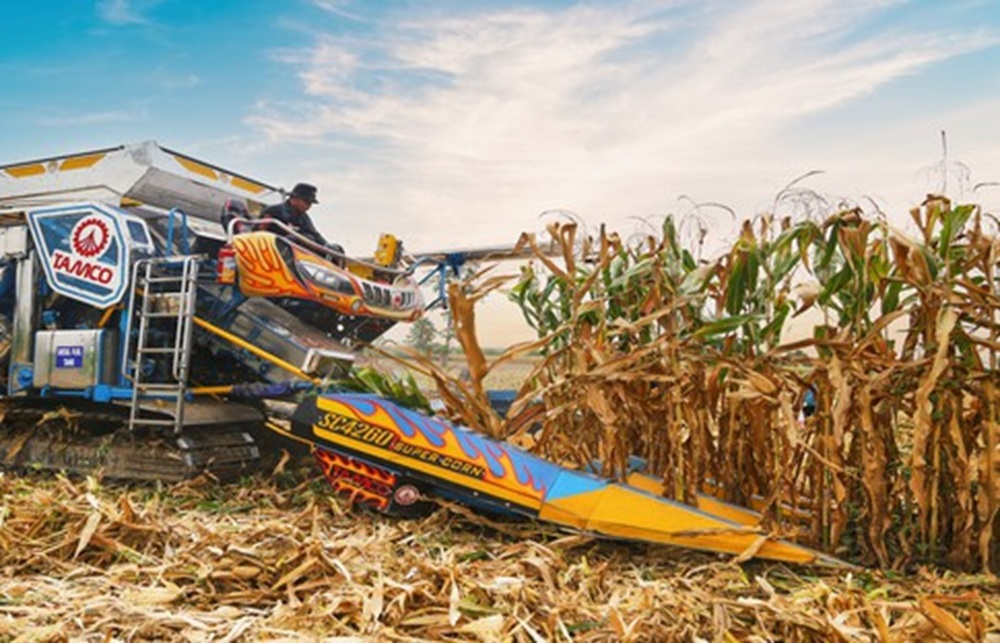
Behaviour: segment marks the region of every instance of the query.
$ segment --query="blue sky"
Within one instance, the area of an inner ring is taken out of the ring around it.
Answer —
[[[412,250],[512,242],[521,231],[542,229],[541,211],[568,208],[593,226],[603,221],[626,233],[641,227],[640,219],[691,212],[690,200],[723,202],[747,217],[770,207],[785,184],[810,170],[824,171],[806,184],[834,201],[876,203],[893,218],[942,183],[940,131],[948,131],[950,192],[957,198],[976,198],[995,211],[1000,205],[1000,188],[971,189],[978,182],[1000,181],[1000,1],[800,0],[643,0],[611,2],[237,0],[60,0],[0,3],[0,79],[0,164],[149,139],[239,172],[288,187],[305,179],[320,186],[319,227],[352,250],[368,251],[381,231],[395,232]],[[729,218],[710,212],[712,234],[729,235]]]

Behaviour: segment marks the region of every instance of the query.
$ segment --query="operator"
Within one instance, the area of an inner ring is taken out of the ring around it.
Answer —
[[[328,242],[316,228],[308,214],[312,205],[318,203],[316,186],[304,183],[297,183],[283,203],[270,206],[264,209],[260,214],[260,219],[273,219],[279,221],[302,236],[340,255],[345,254],[342,246]],[[278,234],[287,234],[285,230],[275,226],[271,230]]]

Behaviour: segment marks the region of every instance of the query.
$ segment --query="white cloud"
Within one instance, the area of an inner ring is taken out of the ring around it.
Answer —
[[[97,4],[97,11],[100,18],[110,24],[117,25],[145,24],[148,22],[141,14],[140,10],[136,8],[131,0],[99,0]]]
[[[873,21],[898,3],[855,0],[717,3],[678,0],[611,5],[582,5],[560,10],[522,9],[449,17],[391,16],[370,41],[324,34],[308,49],[281,55],[297,72],[304,95],[284,103],[262,103],[247,120],[274,146],[316,144],[316,155],[303,151],[297,171],[321,186],[335,209],[332,237],[375,239],[378,226],[411,240],[410,248],[510,241],[523,229],[538,229],[538,212],[561,207],[578,211],[589,220],[628,226],[627,218],[675,210],[680,194],[729,203],[744,212],[768,201],[786,182],[819,164],[848,172],[843,188],[870,189],[871,170],[881,163],[911,163],[913,159],[872,151],[864,164],[816,153],[841,145],[818,132],[807,141],[792,140],[785,131],[804,117],[830,112],[958,55],[994,46],[997,37],[987,32],[880,28]],[[320,3],[334,13],[346,11],[344,2]],[[894,184],[899,177],[883,174],[885,182]]]
[[[332,14],[355,21],[362,21],[359,15],[345,8],[350,6],[352,0],[314,0],[314,4],[319,8]]]

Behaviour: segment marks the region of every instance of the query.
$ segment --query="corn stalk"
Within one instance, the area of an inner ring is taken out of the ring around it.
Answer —
[[[855,561],[889,567],[929,561],[965,568],[986,568],[994,556],[997,515],[997,350],[1000,346],[995,279],[1000,245],[982,231],[979,210],[933,196],[913,212],[919,238],[913,239],[853,207],[818,222],[766,216],[744,224],[733,247],[713,261],[696,260],[681,244],[673,218],[666,218],[658,235],[627,243],[607,229],[584,239],[575,224],[555,224],[548,230],[562,252],[555,259],[540,251],[528,235],[521,242],[536,249],[536,260],[524,268],[509,293],[538,335],[537,343],[514,347],[498,361],[535,349],[541,354],[506,422],[491,413],[482,383],[490,368],[474,334],[474,303],[507,280],[482,274],[450,289],[453,323],[469,362],[470,382],[457,382],[431,365],[426,366],[454,418],[496,436],[511,438],[556,461],[586,467],[599,460],[604,474],[622,478],[637,455],[663,480],[666,495],[683,501],[704,490],[762,510],[766,526]],[[784,344],[782,336],[793,315],[811,307],[821,313],[810,340]],[[809,386],[818,394],[817,414],[804,420],[798,412]],[[811,296],[794,301],[798,284],[816,283]]]

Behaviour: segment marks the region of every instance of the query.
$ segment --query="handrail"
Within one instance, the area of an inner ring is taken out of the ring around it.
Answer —
[[[173,252],[174,221],[177,213],[181,214],[181,253],[185,255],[190,254],[190,250],[187,233],[188,232],[187,221],[187,214],[179,208],[172,208],[168,214],[168,223],[167,240],[166,245],[168,252]]]
[[[186,382],[189,374],[190,364],[190,349],[192,338],[192,327],[191,320],[195,313],[195,294],[197,287],[196,281],[198,268],[198,258],[194,256],[189,256],[184,259],[180,281],[180,297],[177,333],[172,371],[175,379],[181,382]]]
[[[343,259],[357,265],[367,267],[374,270],[399,276],[411,276],[420,262],[416,263],[405,269],[392,268],[353,258],[343,253],[337,252],[306,237],[280,220],[271,218],[259,219],[250,219],[235,217],[227,224],[226,233],[227,241],[231,242],[234,236],[243,232],[236,232],[236,227],[241,224],[245,224],[253,228],[264,228],[275,226],[288,233],[295,240],[288,240],[292,243],[297,243],[306,249],[321,255],[329,255]]]
[[[132,277],[130,281],[130,289],[128,303],[120,323],[121,337],[121,358],[119,378],[119,385],[126,386],[130,378],[129,367],[129,354],[132,330],[135,314],[137,282],[140,266],[150,259],[139,259],[133,263],[131,267]]]

